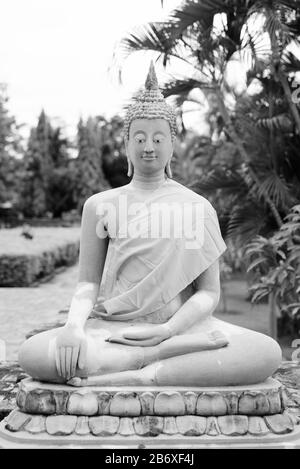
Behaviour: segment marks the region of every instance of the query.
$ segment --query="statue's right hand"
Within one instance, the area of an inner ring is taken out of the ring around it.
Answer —
[[[77,365],[80,369],[84,368],[86,360],[87,344],[87,340],[86,335],[82,327],[67,324],[63,327],[62,327],[56,338],[56,367],[58,375],[68,380],[75,376]]]

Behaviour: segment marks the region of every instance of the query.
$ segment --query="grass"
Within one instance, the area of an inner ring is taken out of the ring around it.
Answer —
[[[80,232],[80,227],[73,226],[71,227],[35,227],[30,229],[30,231],[33,235],[33,239],[26,239],[22,234],[23,228],[21,227],[9,229],[0,229],[0,257],[10,255],[15,256],[20,255],[38,255],[46,251],[54,250],[65,244],[79,240]]]

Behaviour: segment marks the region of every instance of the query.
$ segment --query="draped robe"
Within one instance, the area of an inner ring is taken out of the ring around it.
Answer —
[[[113,321],[137,321],[164,307],[189,285],[217,259],[227,249],[221,234],[216,212],[208,200],[168,177],[161,186],[154,190],[143,190],[131,184],[102,193],[97,208],[97,216],[103,227],[101,235],[107,234],[109,238],[108,248],[98,298],[91,316]]]

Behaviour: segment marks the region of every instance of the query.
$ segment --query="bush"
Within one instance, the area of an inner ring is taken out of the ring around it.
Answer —
[[[78,258],[79,246],[79,242],[76,242],[59,247],[61,248],[52,251],[44,252],[39,256],[26,255],[22,256],[2,255],[0,258],[0,286],[13,287],[22,287],[29,286],[36,281],[41,279],[46,276],[54,273],[56,268],[63,266],[69,266],[75,264]]]
[[[53,274],[58,267],[73,265],[78,260],[79,244],[79,229],[69,228],[40,228],[35,230],[34,235],[32,240],[22,238],[20,230],[16,229],[6,230],[1,230],[0,235],[0,240],[4,242],[0,251],[0,286],[13,287],[25,287],[30,285],[46,276]],[[5,239],[6,241],[9,232],[12,238],[11,245],[7,242],[5,250]]]
[[[285,222],[277,232],[271,237],[267,239],[261,236],[257,237],[253,242],[248,245],[246,253],[250,261],[248,271],[254,272],[254,283],[251,287],[252,297],[252,301],[256,302],[264,298],[273,298],[276,307],[281,314],[280,325],[286,329],[280,331],[281,335],[288,332],[294,335],[299,335],[300,315],[300,205],[295,205],[287,216]]]

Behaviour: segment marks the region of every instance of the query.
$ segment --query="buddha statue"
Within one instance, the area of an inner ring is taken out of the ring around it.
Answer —
[[[128,162],[128,175],[133,177],[129,184],[92,195],[85,203],[82,215],[78,281],[65,326],[35,335],[26,341],[20,349],[19,361],[23,369],[35,379],[53,383],[66,383],[72,386],[129,386],[222,386],[256,384],[263,381],[277,369],[281,361],[281,350],[276,341],[265,335],[221,321],[212,316],[220,297],[219,259],[226,249],[220,230],[216,212],[209,201],[172,179],[171,162],[176,134],[176,115],[167,103],[159,89],[153,63],[151,63],[144,90],[136,97],[134,103],[128,108],[124,128],[125,144]]]

